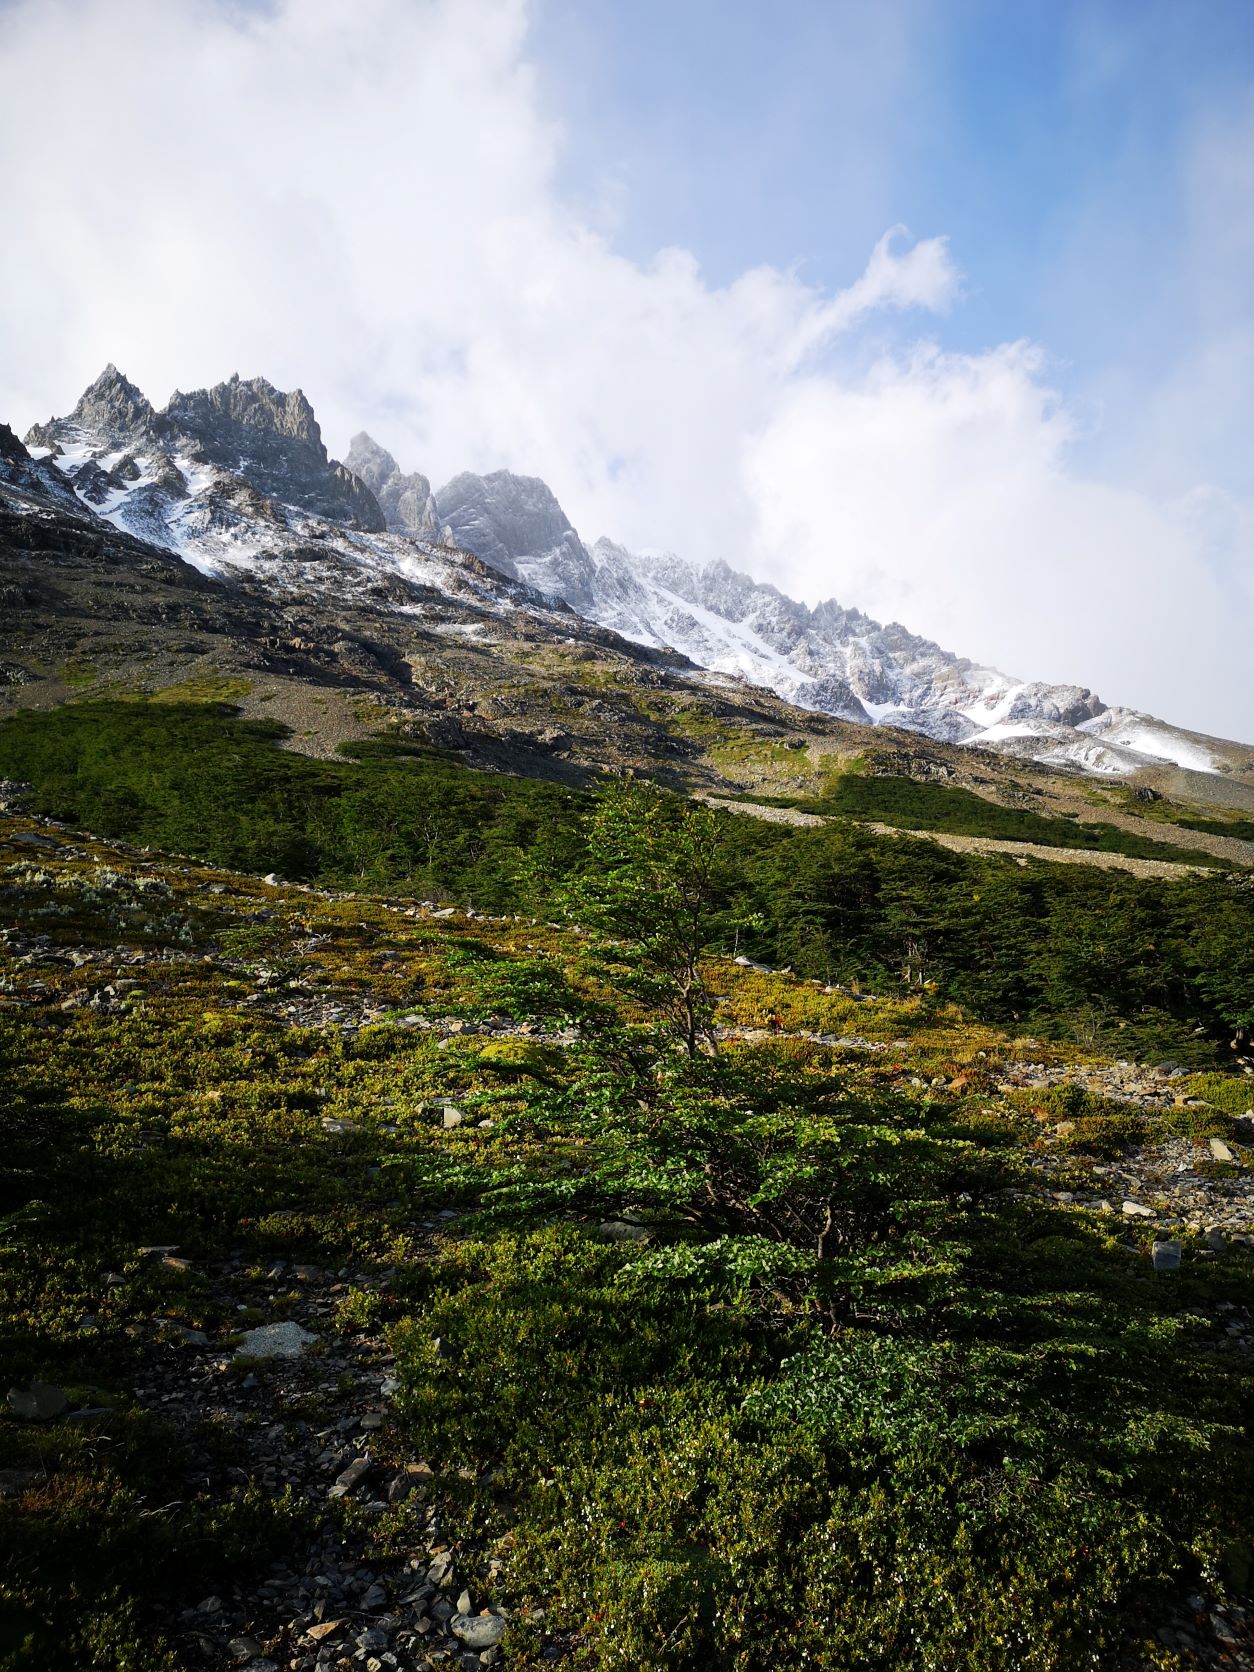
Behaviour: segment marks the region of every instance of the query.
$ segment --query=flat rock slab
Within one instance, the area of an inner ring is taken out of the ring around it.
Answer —
[[[242,1334],[237,1350],[237,1356],[253,1358],[298,1358],[308,1346],[318,1338],[305,1330],[296,1321],[285,1321],[252,1329]]]
[[[8,1405],[15,1415],[22,1419],[30,1421],[49,1421],[68,1410],[68,1399],[61,1389],[50,1384],[36,1381],[24,1387],[15,1387],[10,1389],[7,1396]]]
[[[328,1497],[334,1500],[347,1496],[370,1473],[372,1465],[368,1457],[358,1457],[341,1472],[328,1492]]]

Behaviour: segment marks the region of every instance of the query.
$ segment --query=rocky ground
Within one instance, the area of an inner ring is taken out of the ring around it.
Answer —
[[[351,1289],[359,1294],[387,1286],[388,1272],[328,1271],[280,1262],[262,1272],[236,1258],[202,1273],[216,1302],[252,1315],[282,1313],[282,1320],[216,1339],[173,1323],[134,1326],[149,1334],[134,1398],[185,1434],[194,1451],[188,1486],[211,1487],[221,1461],[204,1436],[226,1432],[242,1460],[230,1465],[272,1494],[289,1491],[311,1509],[314,1527],[307,1541],[253,1585],[206,1598],[165,1624],[192,1664],[247,1667],[253,1672],[310,1672],[319,1667],[403,1668],[495,1665],[500,1659],[509,1616],[482,1606],[482,1586],[500,1576],[501,1560],[484,1549],[468,1549],[442,1538],[438,1509],[425,1511],[423,1543],[390,1563],[366,1551],[368,1524],[402,1501],[421,1504],[449,1460],[416,1458],[402,1446],[390,1418],[392,1356],[382,1332],[373,1326],[345,1336],[334,1316]],[[177,1261],[174,1250],[158,1250],[152,1258]]]
[[[269,1497],[288,1493],[306,1512],[283,1560],[158,1621],[189,1666],[254,1672],[462,1668],[509,1664],[508,1506],[490,1537],[470,1541],[445,1528],[442,1487],[462,1476],[460,1459],[417,1452],[393,1414],[394,1359],[380,1311],[395,1271],[351,1264],[332,1270],[278,1259],[265,1266],[238,1249],[211,1259],[188,1259],[176,1245],[136,1249],[133,1257],[198,1284],[203,1310],[219,1322],[200,1330],[163,1311],[136,1314],[125,1327],[140,1355],[128,1398],[170,1425],[187,1443],[186,1488],[189,1495],[249,1481]],[[1146,1252],[1146,1281],[1172,1282],[1182,1259],[1223,1262],[1254,1242],[1254,1095],[1231,1140],[1172,1135],[1155,1122],[1171,1111],[1206,1108],[1178,1066],[1000,1056],[991,1095],[1022,1109],[1037,1094],[1076,1085],[1146,1117],[1145,1139],[1108,1158],[1071,1150],[1067,1122],[1038,1113],[1039,1139],[1024,1149],[1028,1184],[1066,1212],[1097,1216]],[[4,931],[0,1004],[20,1010],[124,1012],[160,970],[173,974],[196,956],[180,945],[92,944],[28,925]],[[287,1025],[348,1037],[384,1018],[450,1045],[475,1033],[562,1045],[574,1039],[570,1029],[397,1007],[391,992],[321,987],[311,974],[238,962],[231,1003]],[[1197,1591],[1153,1628],[1164,1647],[1188,1651],[1201,1668],[1234,1672],[1254,1669],[1254,1615]],[[868,1019],[865,1033],[737,1024],[720,1029],[728,1042],[791,1037],[890,1068],[908,1091],[953,1090],[945,1080],[925,1077],[910,1038],[874,1038],[879,1002],[862,994],[856,1006]],[[10,866],[36,876],[41,865],[99,863],[99,849],[55,825],[26,818],[4,830]],[[72,1420],[104,1433],[108,1410],[74,1409],[60,1389],[44,1384],[10,1391],[10,1412],[22,1421]],[[1220,1354],[1254,1353],[1254,1308],[1219,1300],[1199,1322]],[[491,918],[434,902],[398,905],[370,903],[398,925],[517,926],[519,919]],[[252,920],[267,920],[267,901],[306,895],[337,905],[351,898],[250,880]],[[434,1244],[457,1218],[448,1208],[405,1227],[417,1247]],[[179,864],[128,851],[136,875],[180,875]],[[409,1507],[405,1536],[389,1546],[376,1532],[401,1504]],[[33,1483],[0,1469],[0,1496],[14,1496]],[[561,1661],[573,1645],[557,1635],[543,1640],[543,1657]],[[325,1115],[327,1134],[352,1135],[354,1122]],[[451,1128],[466,1118],[450,1099],[439,1118]],[[215,900],[233,885],[206,880],[203,896]],[[122,1278],[102,1270],[101,1295]],[[314,957],[317,935],[293,948]],[[533,1609],[527,1622],[544,1634],[543,1617]],[[740,958],[741,971],[775,976]]]

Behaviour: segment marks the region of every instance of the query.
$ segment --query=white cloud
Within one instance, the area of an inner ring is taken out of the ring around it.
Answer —
[[[1013,343],[962,356],[902,341],[910,308],[942,313],[958,300],[959,276],[944,240],[887,233],[848,288],[825,296],[788,271],[758,267],[724,288],[710,287],[687,251],[664,249],[647,265],[627,260],[563,201],[554,179],[565,137],[545,110],[529,62],[522,0],[284,0],[263,11],[194,0],[21,0],[0,13],[0,175],[8,259],[0,268],[0,413],[21,425],[65,407],[109,358],[156,398],[239,371],[308,390],[334,450],[361,426],[432,477],[502,465],[546,476],[582,531],[744,564],[813,599],[829,592],[1027,676],[1067,677],[1216,732],[1254,734],[1254,711],[1241,663],[1254,603],[1233,574],[1249,574],[1250,515],[1173,487],[1173,500],[1080,479],[1069,460],[1075,425],[1033,346]]]

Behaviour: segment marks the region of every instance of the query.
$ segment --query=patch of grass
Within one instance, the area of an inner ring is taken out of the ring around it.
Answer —
[[[38,1485],[0,1509],[0,1666],[174,1672],[182,1653],[158,1622],[306,1547],[307,1513],[232,1481],[229,1447],[210,1487],[185,1482],[179,1445],[127,1398],[170,1316],[227,1339],[250,1315],[224,1303],[197,1268],[232,1256],[255,1279],[277,1258],[354,1272],[335,1321],[351,1333],[386,1320],[398,1358],[398,1420],[411,1452],[440,1462],[429,1500],[445,1540],[490,1534],[507,1558],[503,1580],[475,1592],[511,1608],[510,1662],[539,1668],[547,1639],[566,1642],[575,1665],[618,1669],[944,1667],[1043,1672],[1134,1657],[1181,1586],[1225,1587],[1248,1522],[1251,1454],[1238,1429],[1252,1389],[1239,1359],[1211,1352],[1195,1321],[1249,1279],[1245,1255],[1194,1263],[1177,1286],[1144,1283],[1145,1257],[1108,1228],[1009,1194],[1031,1189],[1023,1152],[1036,1127],[996,1094],[1007,1059],[1068,1060],[1068,1047],[1011,1038],[922,993],[868,1004],[797,978],[710,961],[726,1018],[873,1039],[879,1053],[776,1037],[685,1066],[639,1004],[623,1002],[598,977],[585,937],[540,921],[409,918],[385,898],[329,898],[86,841],[85,857],[13,843],[0,849],[5,920],[37,960],[2,942],[0,1025],[6,1147],[0,1172],[0,1356],[10,1377],[109,1389],[102,1426],[6,1424],[7,1465],[38,1467]],[[293,1024],[284,1007],[319,998],[360,1010],[509,1018],[534,1034],[506,1037]],[[116,979],[119,949],[144,955],[142,992],[130,1009],[60,1008],[71,993]],[[1110,1121],[1115,1113],[1083,1092],[1047,1092],[1060,1117]],[[165,1272],[137,1249],[172,1241],[194,1261],[191,1273]],[[396,1512],[395,1540],[406,1559],[423,1529]],[[1190,1080],[1219,1103],[1238,1079]],[[346,1388],[330,1387],[324,1425],[338,1421]],[[446,1207],[461,1214],[450,1233],[424,1229]],[[438,1108],[450,1100],[468,1119],[446,1130]],[[624,1219],[650,1240],[615,1240]]]
[[[84,662],[68,662],[61,667],[59,674],[60,681],[73,690],[79,690],[97,683],[99,676],[98,671],[92,664]]]
[[[170,686],[159,688],[152,693],[151,700],[158,703],[176,704],[197,703],[235,703],[250,695],[254,688],[254,681],[243,677],[206,672]]]

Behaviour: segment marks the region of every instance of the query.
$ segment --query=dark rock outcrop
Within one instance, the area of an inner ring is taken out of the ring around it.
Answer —
[[[384,531],[385,517],[369,487],[343,465],[328,457],[313,410],[302,391],[281,392],[262,377],[243,381],[237,375],[211,389],[174,394],[161,416],[173,431],[192,443],[199,459],[241,475],[267,497],[323,517],[371,531]]]

